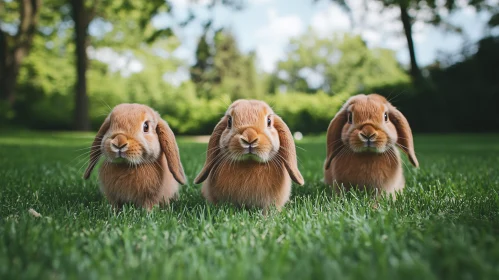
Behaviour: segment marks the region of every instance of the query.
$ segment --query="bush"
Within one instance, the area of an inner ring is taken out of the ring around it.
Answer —
[[[282,117],[292,131],[299,131],[303,133],[324,133],[327,129],[330,122],[344,102],[347,100],[350,95],[346,93],[342,93],[332,96],[327,95],[321,91],[316,94],[296,93],[284,93],[268,96],[264,98],[273,108],[276,113]]]
[[[408,119],[414,132],[495,132],[499,131],[499,115],[496,110],[499,103],[499,55],[499,37],[489,37],[481,40],[478,44],[478,51],[463,61],[442,69],[438,64],[428,68],[429,76],[425,83],[416,88],[409,83],[404,83],[382,87],[373,90],[392,99],[392,103],[400,109]]]
[[[480,40],[477,53],[463,61],[446,68],[434,67],[429,68],[429,77],[426,84],[415,89],[409,81],[400,81],[396,84],[385,85],[370,89],[366,93],[376,92],[385,96],[405,114],[414,132],[466,132],[499,131],[499,115],[496,111],[499,103],[499,51],[499,37],[494,37]],[[117,104],[133,102],[146,104],[157,110],[169,123],[176,134],[210,134],[224,113],[231,101],[228,95],[212,99],[200,98],[193,83],[188,81],[177,87],[168,84],[161,77],[162,69],[152,67],[126,78],[116,73],[109,73],[108,66],[93,60],[88,73],[88,85],[90,105],[90,117],[93,130],[98,129],[111,108]],[[70,60],[36,50],[27,59],[21,70],[17,91],[17,101],[12,111],[4,104],[0,103],[0,121],[16,127],[25,127],[33,129],[67,130],[72,128],[74,104],[74,88],[75,74]],[[324,133],[333,117],[344,102],[352,94],[345,92],[330,96],[322,92],[313,93],[288,92],[262,96],[285,121],[292,131],[300,131],[304,133]]]

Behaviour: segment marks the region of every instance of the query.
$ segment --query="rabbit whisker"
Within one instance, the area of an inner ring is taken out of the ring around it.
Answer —
[[[86,165],[86,163],[89,163],[93,161],[98,154],[99,153],[97,153],[90,155],[91,156],[87,159],[86,157],[83,157],[78,160],[76,160],[76,159],[71,161],[69,164],[70,164],[75,161],[74,165],[77,166],[81,165],[82,166],[78,169],[80,170],[81,168],[82,167]],[[98,156],[97,159],[97,161],[99,157],[100,159],[100,156]]]

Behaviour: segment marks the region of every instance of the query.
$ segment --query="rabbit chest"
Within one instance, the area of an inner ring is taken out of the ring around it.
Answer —
[[[109,200],[114,204],[134,203],[134,204],[148,207],[157,203],[166,202],[178,191],[178,185],[172,175],[168,170],[165,157],[163,155],[156,163],[142,164],[135,166],[131,166],[126,163],[122,164],[113,164],[105,163],[101,166],[99,176],[102,191]]]
[[[266,207],[273,204],[280,208],[289,198],[291,187],[291,180],[285,168],[282,164],[276,162],[260,163],[252,161],[242,161],[235,163],[230,163],[222,164],[212,170],[205,186],[204,194],[214,202],[229,202],[241,205],[262,207]]]
[[[402,188],[404,183],[402,170],[398,150],[393,154],[357,153],[347,155],[333,159],[330,169],[326,173],[326,183],[332,184],[334,182],[341,184],[348,189],[351,185],[355,185],[362,188],[362,187],[379,189],[390,192],[396,189]]]

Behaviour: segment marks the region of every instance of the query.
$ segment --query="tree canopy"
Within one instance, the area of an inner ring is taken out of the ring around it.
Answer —
[[[345,34],[333,34],[324,38],[319,37],[312,29],[303,35],[290,41],[286,54],[286,58],[278,63],[276,74],[280,85],[285,86],[287,91],[296,91],[313,93],[320,90],[332,95],[344,92],[355,93],[366,92],[373,88],[385,85],[407,82],[408,78],[397,61],[393,51],[386,49],[369,49],[360,36]]]
[[[480,124],[482,130],[496,122],[497,117],[485,112],[494,102],[498,85],[492,80],[495,58],[494,48],[497,44],[497,36],[484,39],[472,47],[474,51],[462,56],[464,61],[424,66],[426,87],[414,87],[414,73],[405,70],[397,61],[394,50],[368,47],[361,36],[348,33],[331,33],[325,38],[311,29],[297,37],[291,38],[273,72],[266,73],[257,69],[257,53],[253,51],[242,52],[235,35],[230,28],[214,28],[209,19],[204,24],[204,32],[198,37],[193,64],[178,58],[173,54],[183,44],[173,31],[184,27],[192,18],[160,28],[152,24],[152,17],[167,16],[175,9],[174,2],[158,0],[145,2],[136,0],[103,1],[31,0],[16,1],[0,0],[0,118],[4,124],[40,129],[97,129],[112,106],[125,102],[136,102],[150,105],[159,111],[176,133],[191,134],[209,134],[230,101],[240,98],[256,98],[268,101],[292,128],[307,133],[322,133],[344,100],[353,94],[377,92],[386,96],[396,96],[397,106],[403,108],[414,127],[418,131],[473,129],[468,121],[462,121],[462,115],[477,122],[475,115],[486,116]],[[437,9],[448,2],[407,1],[410,26],[424,9]],[[475,86],[473,92],[479,100],[466,114],[461,114],[470,87],[462,83]],[[213,1],[207,6],[226,5],[238,9],[244,6],[244,1]],[[484,1],[464,3],[497,12]],[[443,24],[436,13],[425,19],[434,24]],[[384,1],[387,7],[401,5],[400,1]],[[434,114],[421,114],[419,107],[429,108]],[[493,28],[498,15],[490,17],[489,23]],[[450,3],[448,9],[458,9],[456,4]],[[81,9],[75,9],[76,4],[83,5]],[[342,3],[346,8],[349,2]]]

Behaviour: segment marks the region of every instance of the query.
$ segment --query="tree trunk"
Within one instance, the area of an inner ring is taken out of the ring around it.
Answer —
[[[15,101],[13,92],[15,81],[14,82],[11,75],[15,73],[11,69],[12,56],[9,52],[7,42],[7,36],[9,36],[0,30],[0,100],[6,104],[10,108],[12,108],[14,100]]]
[[[17,71],[13,69],[13,65],[9,64],[2,68],[5,70],[0,71],[0,95],[1,99],[7,106],[7,108],[12,108],[14,104],[16,99],[14,90],[17,82],[18,70]]]
[[[401,19],[402,21],[405,34],[407,41],[410,57],[411,68],[410,71],[411,76],[414,82],[420,81],[422,77],[421,71],[417,63],[416,56],[413,39],[412,34],[412,20],[408,12],[408,7],[404,4],[400,4]]]
[[[0,99],[7,104],[8,108],[12,108],[15,102],[15,87],[17,83],[17,79],[22,61],[28,54],[32,44],[33,38],[36,32],[41,4],[41,0],[22,0],[20,4],[20,21],[16,35],[12,37],[12,36],[0,30]],[[12,47],[8,46],[11,42]]]
[[[86,72],[87,70],[88,59],[86,50],[88,45],[88,23],[85,5],[84,4],[84,0],[72,0],[73,19],[75,24],[76,62],[76,69],[77,75],[75,100],[74,121],[74,129],[76,130],[85,131],[90,130],[89,111],[89,102],[87,94]]]

